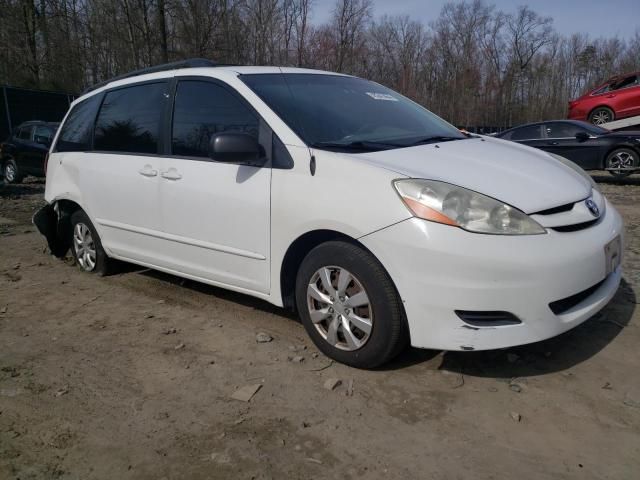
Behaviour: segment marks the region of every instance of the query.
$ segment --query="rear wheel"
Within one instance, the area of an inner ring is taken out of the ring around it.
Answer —
[[[7,158],[3,163],[2,171],[5,183],[20,183],[23,179],[16,163],[12,158]]]
[[[591,112],[589,116],[589,122],[595,125],[601,125],[615,120],[615,114],[610,108],[606,107],[598,107]]]
[[[72,237],[71,248],[76,264],[82,271],[90,273],[97,273],[101,275],[106,275],[109,269],[110,261],[101,244],[98,234],[86,213],[82,210],[78,210],[71,215],[71,221]]]
[[[620,148],[612,152],[607,156],[606,165],[607,170],[614,176],[618,178],[623,178],[628,176],[638,170],[640,165],[640,159],[638,153],[631,149],[627,148]]]
[[[304,326],[316,346],[326,355],[342,363],[360,368],[374,368],[390,360],[406,345],[406,337],[403,308],[393,283],[384,269],[372,255],[356,245],[340,241],[332,241],[320,245],[312,250],[303,261],[297,276],[296,287],[296,304]]]

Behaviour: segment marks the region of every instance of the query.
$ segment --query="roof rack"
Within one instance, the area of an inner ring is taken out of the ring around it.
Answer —
[[[82,93],[83,94],[87,93],[115,81],[151,73],[155,73],[165,71],[185,68],[212,67],[221,66],[221,65],[208,59],[198,58],[192,58],[145,68],[132,71],[128,73],[117,76],[105,81],[97,83],[85,89]]]

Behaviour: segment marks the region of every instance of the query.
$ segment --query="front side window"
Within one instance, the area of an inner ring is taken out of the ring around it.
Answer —
[[[32,127],[28,126],[24,126],[26,127],[21,127],[18,136],[19,139],[27,141],[31,140],[31,137]]]
[[[592,95],[597,95],[601,94],[606,93],[610,90],[611,86],[610,83],[599,88],[592,93]]]
[[[580,128],[588,133],[592,134],[593,135],[601,135],[609,133],[611,131],[600,126],[597,126],[587,122],[580,122]]]
[[[396,92],[373,82],[353,77],[325,74],[251,74],[240,76],[242,80],[276,112],[308,145],[320,148],[329,145],[333,147],[341,145],[352,147],[360,146],[383,149],[400,148],[431,140],[458,140],[468,138],[457,129],[427,110]]]
[[[101,95],[94,95],[74,106],[61,127],[57,142],[56,143],[55,150],[59,152],[70,152],[89,151],[91,148],[91,138],[95,119],[102,97]]]
[[[540,125],[534,125],[532,126],[527,126],[514,130],[511,136],[511,140],[533,140],[542,138],[541,137]]]
[[[209,141],[213,134],[225,132],[247,133],[258,139],[259,129],[259,121],[256,115],[233,94],[225,88],[212,82],[193,80],[179,81],[175,97],[172,134],[172,155],[196,157],[209,157]]]
[[[41,126],[36,126],[34,134],[34,142],[42,144],[47,144],[51,141],[54,132],[49,127]]]
[[[122,88],[108,92],[104,99],[96,122],[94,142],[94,149],[98,151],[139,153],[154,154],[158,153],[158,141],[161,122],[167,97],[167,82],[159,82]]]
[[[585,130],[575,125],[567,123],[558,122],[556,123],[552,123],[545,125],[546,137],[550,139],[557,138],[570,138],[575,137],[578,133],[582,132],[587,133]]]

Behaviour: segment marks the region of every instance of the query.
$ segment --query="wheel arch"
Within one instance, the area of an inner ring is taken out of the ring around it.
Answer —
[[[616,112],[614,108],[612,106],[605,104],[599,104],[590,109],[587,115],[587,121],[591,121],[589,119],[594,111],[600,108],[605,108],[609,110],[613,113],[614,117],[614,121],[616,117]]]
[[[33,217],[33,223],[42,235],[46,238],[52,254],[57,257],[61,258],[65,256],[71,244],[71,236],[70,219],[72,214],[76,211],[80,210],[84,211],[78,203],[70,199],[62,198],[54,201],[46,205],[36,212]]]
[[[640,148],[630,143],[620,143],[611,146],[606,150],[602,160],[603,166],[606,166],[606,161],[609,155],[615,151],[621,149],[629,149],[635,152],[640,157]]]
[[[602,169],[607,169],[607,160],[610,155],[617,150],[622,149],[627,149],[631,150],[636,153],[636,154],[640,160],[640,148],[630,143],[622,143],[611,146],[607,149],[601,160],[602,165]]]
[[[283,306],[288,309],[296,312],[295,291],[295,283],[298,270],[303,260],[312,249],[323,243],[330,241],[343,241],[357,246],[371,255],[380,264],[391,281],[397,294],[400,295],[397,287],[390,273],[374,253],[370,251],[367,247],[355,238],[338,231],[327,229],[320,229],[307,232],[295,239],[289,246],[283,258],[280,271],[280,291],[282,298]],[[406,317],[403,306],[403,313],[406,323]]]

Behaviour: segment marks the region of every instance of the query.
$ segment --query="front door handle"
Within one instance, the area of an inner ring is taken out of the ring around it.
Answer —
[[[152,168],[151,164],[147,164],[138,172],[142,175],[146,177],[153,177],[158,175],[158,171]]]
[[[555,141],[553,142],[549,142],[548,145],[559,145],[559,142]]]
[[[608,98],[615,98],[616,96],[615,94],[611,94],[606,97]]]
[[[162,174],[159,174],[164,178],[170,180],[180,180],[183,176],[173,167],[168,170],[160,173]]]

